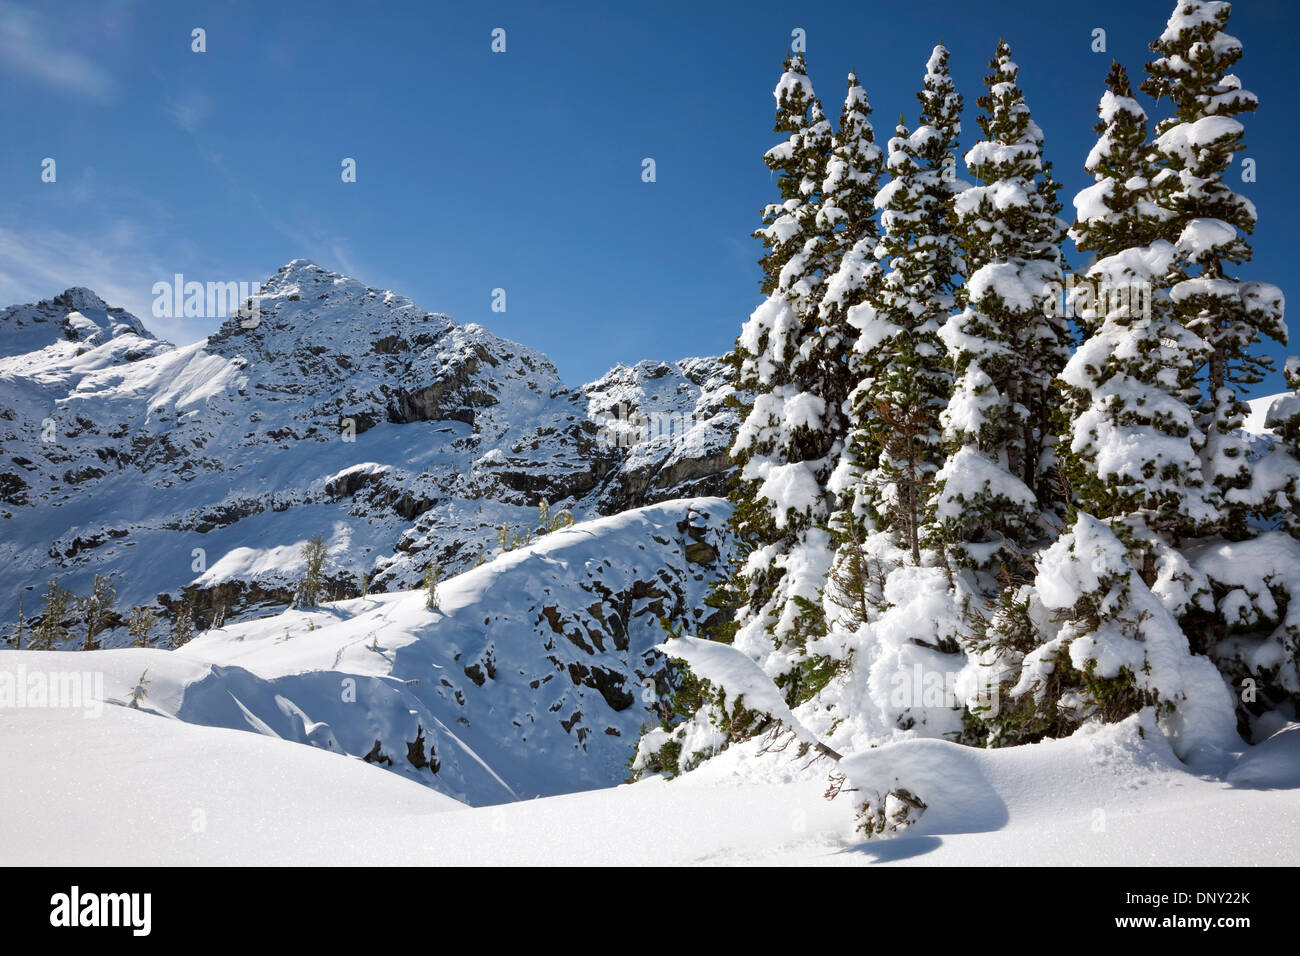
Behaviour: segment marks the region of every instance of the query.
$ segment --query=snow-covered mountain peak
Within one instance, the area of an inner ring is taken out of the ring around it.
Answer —
[[[232,314],[209,340],[209,348],[222,353],[255,352],[270,355],[291,352],[299,341],[317,351],[343,347],[356,354],[392,352],[395,338],[423,337],[430,340],[455,325],[445,316],[427,312],[406,297],[369,287],[357,280],[319,267],[307,259],[295,259],[270,276],[256,293],[256,313]]]
[[[71,310],[85,310],[108,311],[110,306],[92,290],[81,286],[75,286],[67,289],[51,301],[56,305],[64,306]]]
[[[60,343],[80,343],[96,347],[122,335],[131,335],[150,340],[154,338],[137,318],[123,309],[111,307],[92,291],[83,287],[71,287],[53,298],[14,306],[0,310],[0,357],[11,357],[39,351]]]
[[[229,358],[242,355],[254,378],[266,381],[280,378],[308,387],[316,394],[329,389],[331,399],[339,397],[344,379],[350,392],[426,393],[434,381],[453,380],[477,395],[470,404],[484,406],[499,403],[505,382],[512,380],[532,396],[546,398],[565,388],[553,363],[544,354],[500,337],[478,324],[460,325],[446,315],[428,311],[406,296],[369,286],[353,278],[324,269],[307,259],[294,259],[271,276],[256,293],[256,312],[233,315],[207,341],[207,350]],[[387,417],[392,421],[428,420],[430,410],[411,407],[400,395]],[[479,378],[481,387],[473,387],[470,380]],[[453,418],[468,420],[463,412]]]

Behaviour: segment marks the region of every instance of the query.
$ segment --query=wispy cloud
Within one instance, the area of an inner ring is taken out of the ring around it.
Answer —
[[[197,149],[202,153],[208,152],[197,134],[214,109],[214,101],[208,92],[194,88],[173,92],[171,77],[156,65],[150,65],[149,70],[161,91],[163,112],[179,127],[187,133]],[[211,162],[211,158],[205,154],[205,159]]]
[[[192,135],[199,127],[212,113],[212,99],[203,91],[191,91],[175,99],[167,95],[164,109],[180,127]]]
[[[59,31],[47,16],[15,3],[0,0],[0,67],[8,71],[51,84],[67,92],[101,101],[111,99],[116,91],[116,78],[82,53],[68,48],[57,38],[68,34]]]

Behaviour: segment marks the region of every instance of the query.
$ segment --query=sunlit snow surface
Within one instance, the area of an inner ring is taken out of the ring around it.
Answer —
[[[0,743],[0,859],[2,864],[319,864],[323,865],[578,864],[811,864],[1294,865],[1300,862],[1300,798],[1300,762],[1300,725],[1290,725],[1226,771],[1227,780],[1182,769],[1155,735],[1138,736],[1136,720],[1085,736],[999,751],[983,751],[926,739],[894,745],[866,755],[925,784],[930,809],[913,828],[894,840],[864,842],[853,830],[851,793],[824,800],[826,764],[767,763],[767,775],[739,771],[741,753],[726,754],[686,777],[475,809],[356,760],[250,733],[200,726],[112,706],[94,721],[71,711],[5,713]]]

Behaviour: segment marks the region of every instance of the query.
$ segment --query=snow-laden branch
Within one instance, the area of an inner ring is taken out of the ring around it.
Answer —
[[[724,689],[734,700],[743,696],[745,707],[767,714],[792,731],[797,738],[821,754],[839,762],[841,755],[825,745],[794,716],[777,686],[756,662],[731,645],[683,635],[658,645],[656,649],[669,656],[686,662],[696,676]]]

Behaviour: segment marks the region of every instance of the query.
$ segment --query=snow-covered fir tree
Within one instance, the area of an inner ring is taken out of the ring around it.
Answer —
[[[761,665],[791,703],[806,699],[828,680],[836,662],[808,648],[826,633],[820,598],[832,552],[827,525],[833,501],[827,485],[848,431],[845,404],[851,385],[846,360],[856,334],[846,317],[879,281],[873,204],[883,157],[874,140],[868,97],[851,73],[837,131],[832,137],[800,55],[791,55],[774,93],[777,103],[775,130],[787,138],[765,154],[765,162],[777,175],[783,202],[766,206],[763,226],[754,234],[764,242],[762,289],[768,296],[745,324],[731,356],[739,392],[750,396],[731,455],[740,468],[730,493],[737,560],[730,573],[716,584],[707,602],[716,609],[715,623],[700,632],[713,639],[731,642]],[[674,773],[767,724],[674,661],[666,706],[660,708],[661,728],[642,739],[632,770]]]
[[[832,257],[837,260],[864,239],[874,240],[877,235],[873,205],[884,156],[874,137],[874,130],[870,120],[871,108],[867,94],[854,72],[847,78],[847,91],[841,111],[838,130],[833,134],[831,154],[826,164],[826,175],[822,185],[822,202],[817,214],[824,232],[831,237],[826,246],[833,250]],[[822,307],[827,307],[824,296]]]
[[[323,568],[328,556],[327,546],[322,536],[316,534],[304,544],[301,554],[304,567],[303,576],[297,588],[295,596],[295,605],[299,607],[315,607],[325,586]]]
[[[917,161],[921,168],[918,177],[938,201],[928,201],[925,212],[928,228],[917,236],[918,246],[931,261],[932,280],[947,310],[951,312],[952,296],[967,271],[957,234],[952,199],[969,185],[957,178],[957,152],[962,129],[960,119],[964,98],[956,90],[948,67],[949,51],[941,44],[935,46],[927,63],[922,89],[917,95],[921,108],[918,125],[911,138]]]
[[[1058,217],[1057,186],[1041,154],[1044,134],[1031,117],[1017,82],[1018,69],[1005,43],[999,43],[978,122],[985,137],[965,155],[967,166],[981,184],[958,193],[953,202],[970,278],[957,297],[964,309],[945,323],[942,334],[954,371],[953,394],[942,419],[950,455],[939,473],[931,505],[937,537],[953,564],[985,571],[1014,570],[1042,536],[1042,504],[1052,502],[1053,439],[1050,426],[1051,383],[1064,364],[1068,348],[1068,324],[1051,302],[1062,281],[1061,243],[1066,229]]]
[[[1205,342],[1179,322],[1168,296],[1158,290],[1176,252],[1169,242],[1155,238],[1168,213],[1155,202],[1155,171],[1150,163],[1145,110],[1136,102],[1123,67],[1115,63],[1099,106],[1098,140],[1084,162],[1095,183],[1074,197],[1078,217],[1071,231],[1079,247],[1098,254],[1070,302],[1088,335],[1060,375],[1061,468],[1071,488],[1077,515],[1073,531],[1041,559],[1035,583],[1005,602],[989,631],[993,675],[1003,681],[1001,707],[986,719],[993,741],[1009,745],[1068,733],[1084,719],[1115,721],[1154,704],[1164,711],[1189,707],[1181,687],[1162,684],[1179,668],[1203,667],[1207,659],[1192,664],[1189,644],[1167,610],[1134,610],[1134,601],[1150,606],[1159,569],[1183,566],[1177,546],[1215,523],[1219,512],[1218,494],[1202,475],[1200,454],[1206,440],[1196,421],[1196,375],[1208,352]],[[1044,598],[1061,584],[1052,577],[1086,559],[1080,552],[1086,545],[1106,569],[1070,603]],[[1165,669],[1154,672],[1131,653],[1153,628],[1164,646]],[[1048,614],[1032,612],[1038,603],[1047,605]],[[1106,662],[1122,658],[1128,662],[1117,668]]]
[[[846,490],[871,532],[893,532],[913,564],[920,564],[923,507],[933,476],[943,460],[938,416],[947,402],[948,382],[944,349],[939,333],[950,303],[940,275],[931,269],[936,207],[942,209],[945,199],[937,172],[922,166],[913,137],[901,123],[889,145],[890,181],[877,197],[884,233],[877,252],[889,261],[887,274],[869,299],[852,310],[850,320],[860,331],[851,363],[858,382],[851,399],[855,460],[850,464],[855,478]]]
[[[822,325],[842,331],[844,346],[842,362],[846,363],[848,374],[836,378],[849,388],[857,378],[853,348],[859,331],[856,323],[850,325],[850,317],[858,307],[877,292],[882,278],[874,204],[884,160],[867,117],[870,112],[865,93],[852,74],[837,141],[850,142],[848,132],[856,135],[859,160],[851,166],[832,157],[825,186],[828,207],[845,208],[846,204],[832,197],[846,189],[838,184],[851,182],[851,213],[846,208],[841,244],[844,250],[837,269],[827,283],[820,306]],[[826,522],[837,556],[828,577],[833,580],[844,576],[851,582],[861,581],[860,520],[856,519],[851,501],[847,508],[842,503]],[[838,409],[844,428],[837,466],[829,481],[828,491],[837,495],[842,491],[840,473],[861,454],[855,445],[850,393],[838,396]],[[832,600],[829,612],[832,617],[862,604],[861,590],[850,583],[841,591],[831,586],[830,592],[841,593],[839,609]],[[845,551],[851,550],[851,567],[843,567]],[[855,173],[850,181],[839,172],[852,168]]]
[[[1249,536],[1248,520],[1262,505],[1249,491],[1251,476],[1246,450],[1238,431],[1247,408],[1241,400],[1241,389],[1261,382],[1274,363],[1259,351],[1261,336],[1286,341],[1282,291],[1269,283],[1241,281],[1231,273],[1252,256],[1247,236],[1256,224],[1255,204],[1226,185],[1225,175],[1244,146],[1244,128],[1237,115],[1255,110],[1258,102],[1231,70],[1243,52],[1240,41],[1226,32],[1231,6],[1225,2],[1178,0],[1163,32],[1151,46],[1157,57],[1147,65],[1142,90],[1174,108],[1174,115],[1157,124],[1155,145],[1167,174],[1159,181],[1161,205],[1171,211],[1159,234],[1177,250],[1170,274],[1170,293],[1181,322],[1209,345],[1200,428],[1206,433],[1204,476],[1224,495],[1220,523],[1225,534],[1237,538]]]
[[[1151,706],[1177,753],[1186,758],[1198,747],[1231,748],[1235,744],[1233,699],[1210,659],[1192,654],[1177,621],[1131,563],[1129,549],[1105,521],[1080,513],[1071,528],[1039,557],[1037,582],[1027,595],[1028,613],[1043,629],[1045,639],[1023,657],[1017,682],[999,702],[994,743],[1016,743],[1069,735],[1086,722],[1114,723]]]
[[[1228,5],[1183,1],[1157,43],[1145,91],[1172,101],[1177,115],[1158,126],[1155,150],[1163,171],[1152,169],[1144,116],[1119,66],[1113,68],[1100,109],[1100,139],[1085,162],[1096,183],[1077,197],[1076,241],[1101,256],[1087,271],[1096,291],[1082,324],[1092,332],[1061,375],[1066,442],[1061,455],[1079,513],[1073,530],[1039,560],[1038,577],[994,624],[992,648],[1009,701],[989,721],[993,736],[1006,744],[1069,732],[1077,719],[1117,720],[1153,704],[1171,719],[1227,724],[1217,683],[1202,679],[1198,693],[1184,690],[1185,672],[1207,672],[1211,656],[1233,686],[1261,687],[1271,706],[1295,695],[1300,629],[1278,620],[1277,600],[1294,594],[1291,546],[1276,540],[1247,541],[1276,520],[1297,463],[1284,448],[1253,464],[1247,456],[1236,385],[1257,383],[1268,363],[1254,351],[1262,334],[1284,339],[1281,293],[1273,286],[1230,279],[1225,264],[1240,264],[1251,252],[1242,234],[1254,227],[1255,207],[1221,182],[1243,133],[1234,114],[1254,108],[1255,100],[1227,70],[1240,55],[1240,43],[1225,33]],[[1051,598],[1080,575],[1082,538],[1088,538],[1093,583],[1068,602]],[[1239,726],[1248,731],[1251,711],[1244,693]],[[1076,713],[1062,725],[1058,719],[1067,702]],[[1201,736],[1231,745],[1205,727]],[[1229,542],[1193,540],[1218,533]],[[1158,610],[1148,598],[1148,591],[1164,599]]]
[[[170,640],[172,649],[182,647],[195,637],[195,628],[193,616],[193,596],[189,595],[183,599],[174,619]]]
[[[1214,523],[1220,510],[1216,493],[1202,477],[1200,453],[1206,438],[1195,423],[1196,375],[1208,351],[1204,342],[1176,319],[1169,296],[1155,293],[1176,252],[1170,243],[1156,238],[1168,214],[1156,201],[1158,175],[1151,162],[1144,109],[1137,103],[1123,67],[1113,64],[1099,107],[1098,140],[1083,164],[1095,181],[1074,198],[1078,218],[1070,232],[1080,249],[1097,253],[1070,302],[1087,337],[1066,365],[1059,379],[1061,442],[1058,458],[1077,510],[1072,529],[1039,558],[1034,583],[1007,589],[982,634],[975,659],[976,687],[998,696],[998,707],[974,711],[980,732],[993,744],[1008,745],[1068,734],[1087,720],[1117,721],[1152,705],[1165,715],[1190,707],[1183,688],[1182,670],[1204,670],[1211,662],[1194,656],[1176,621],[1151,593],[1159,568],[1186,564],[1172,547]],[[1147,652],[1158,653],[1164,666],[1153,668]]]
[[[885,155],[875,141],[867,95],[852,73],[823,188],[823,202],[818,214],[826,227],[840,227],[830,234],[830,243],[840,252],[837,264],[825,283],[818,309],[819,333],[824,342],[823,356],[828,363],[825,398],[836,434],[841,437],[841,459],[850,433],[848,398],[857,374],[852,365],[852,354],[859,328],[849,319],[855,308],[875,293],[882,278],[877,245],[879,240],[874,203]]]
[[[1155,238],[1169,214],[1154,201],[1156,172],[1149,162],[1145,112],[1135,99],[1122,65],[1113,64],[1099,108],[1098,140],[1084,163],[1096,182],[1074,197],[1078,216],[1071,232],[1080,249],[1098,254],[1071,302],[1089,336],[1068,362],[1060,378],[1063,441],[1059,456],[1078,508],[1091,516],[1129,523],[1129,532],[1141,540],[1156,533],[1168,546],[1213,526],[1220,511],[1219,495],[1202,475],[1200,454],[1207,440],[1196,419],[1197,376],[1208,356],[1207,343],[1180,322],[1167,295],[1156,293],[1176,254],[1172,244]],[[1145,581],[1153,584],[1155,548],[1145,547]]]
[[[754,234],[765,243],[763,290],[768,296],[745,323],[735,349],[738,387],[754,398],[731,450],[740,472],[733,496],[736,530],[750,554],[738,574],[743,603],[736,622],[735,641],[777,680],[792,701],[806,697],[824,663],[807,655],[806,642],[824,631],[818,600],[830,557],[829,538],[823,526],[829,514],[827,481],[843,436],[842,416],[834,397],[846,394],[843,329],[822,326],[818,307],[827,277],[826,270],[837,244],[832,227],[847,229],[838,216],[820,216],[832,138],[800,55],[791,56],[774,94],[778,104],[775,129],[788,137],[765,155],[765,163],[776,172],[783,202],[766,207],[763,226]]]
[[[157,621],[156,614],[147,606],[134,606],[129,613],[127,621],[132,647],[148,647],[151,632]]]
[[[1092,252],[1099,260],[1131,248],[1146,247],[1157,237],[1161,222],[1169,215],[1155,202],[1156,178],[1160,171],[1154,162],[1154,152],[1148,137],[1148,117],[1136,99],[1125,67],[1115,60],[1106,78],[1106,89],[1098,107],[1099,121],[1093,129],[1100,136],[1085,160],[1084,167],[1095,182],[1075,196],[1076,219],[1069,234],[1079,252]],[[1086,322],[1091,316],[1078,316]]]
[[[963,268],[953,226],[950,200],[959,187],[955,172],[962,102],[948,71],[948,51],[941,44],[933,49],[918,97],[922,107],[917,130],[909,135],[902,120],[890,145],[890,182],[875,198],[886,234],[872,255],[892,259],[888,282],[864,287],[851,321],[859,331],[857,345],[847,360],[855,389],[849,401],[850,431],[830,484],[839,501],[831,526],[837,547],[826,595],[829,614],[850,628],[869,619],[871,604],[880,604],[881,555],[868,539],[877,531],[901,528],[914,563],[919,562],[920,507],[937,455],[937,425],[927,419],[934,398],[948,389],[941,348],[932,354],[930,338],[951,310],[953,290]],[[908,502],[902,513],[882,512],[882,503],[891,497]]]
[[[1286,342],[1283,292],[1274,284],[1240,279],[1235,270],[1252,256],[1248,237],[1258,221],[1255,204],[1229,187],[1227,177],[1245,143],[1241,114],[1255,111],[1259,102],[1231,70],[1243,53],[1240,41],[1226,32],[1231,8],[1228,3],[1180,0],[1152,48],[1157,57],[1147,64],[1143,91],[1171,105],[1174,114],[1156,125],[1155,145],[1164,174],[1159,202],[1171,212],[1160,233],[1176,250],[1166,282],[1179,321],[1209,346],[1200,377],[1201,393],[1197,424],[1206,437],[1201,472],[1222,498],[1215,530],[1226,540],[1216,551],[1191,556],[1194,567],[1205,574],[1170,593],[1193,648],[1211,654],[1234,686],[1250,685],[1255,704],[1242,697],[1239,713],[1244,730],[1264,705],[1300,707],[1300,624],[1282,619],[1280,608],[1300,599],[1300,583],[1290,568],[1296,558],[1270,528],[1286,522],[1286,488],[1295,472],[1294,458],[1285,451],[1255,459],[1240,429],[1247,408],[1241,399],[1244,389],[1261,382],[1274,363],[1261,350],[1263,338]]]
[[[960,671],[964,588],[936,563],[925,526],[926,504],[934,478],[944,459],[940,420],[950,388],[947,354],[939,333],[953,306],[953,288],[964,270],[950,215],[951,199],[959,185],[953,173],[961,103],[947,72],[947,50],[937,46],[928,62],[921,94],[921,124],[911,133],[902,118],[889,145],[888,169],[892,179],[876,196],[883,234],[876,255],[888,263],[886,276],[849,315],[860,334],[849,362],[856,384],[850,403],[852,433],[831,484],[841,500],[836,522],[838,550],[824,599],[836,630],[817,646],[847,665],[819,700],[819,717],[813,723],[848,740],[909,730],[938,735],[956,731],[960,713],[945,691],[946,677]],[[913,685],[916,674],[941,681],[937,692],[918,693]]]

